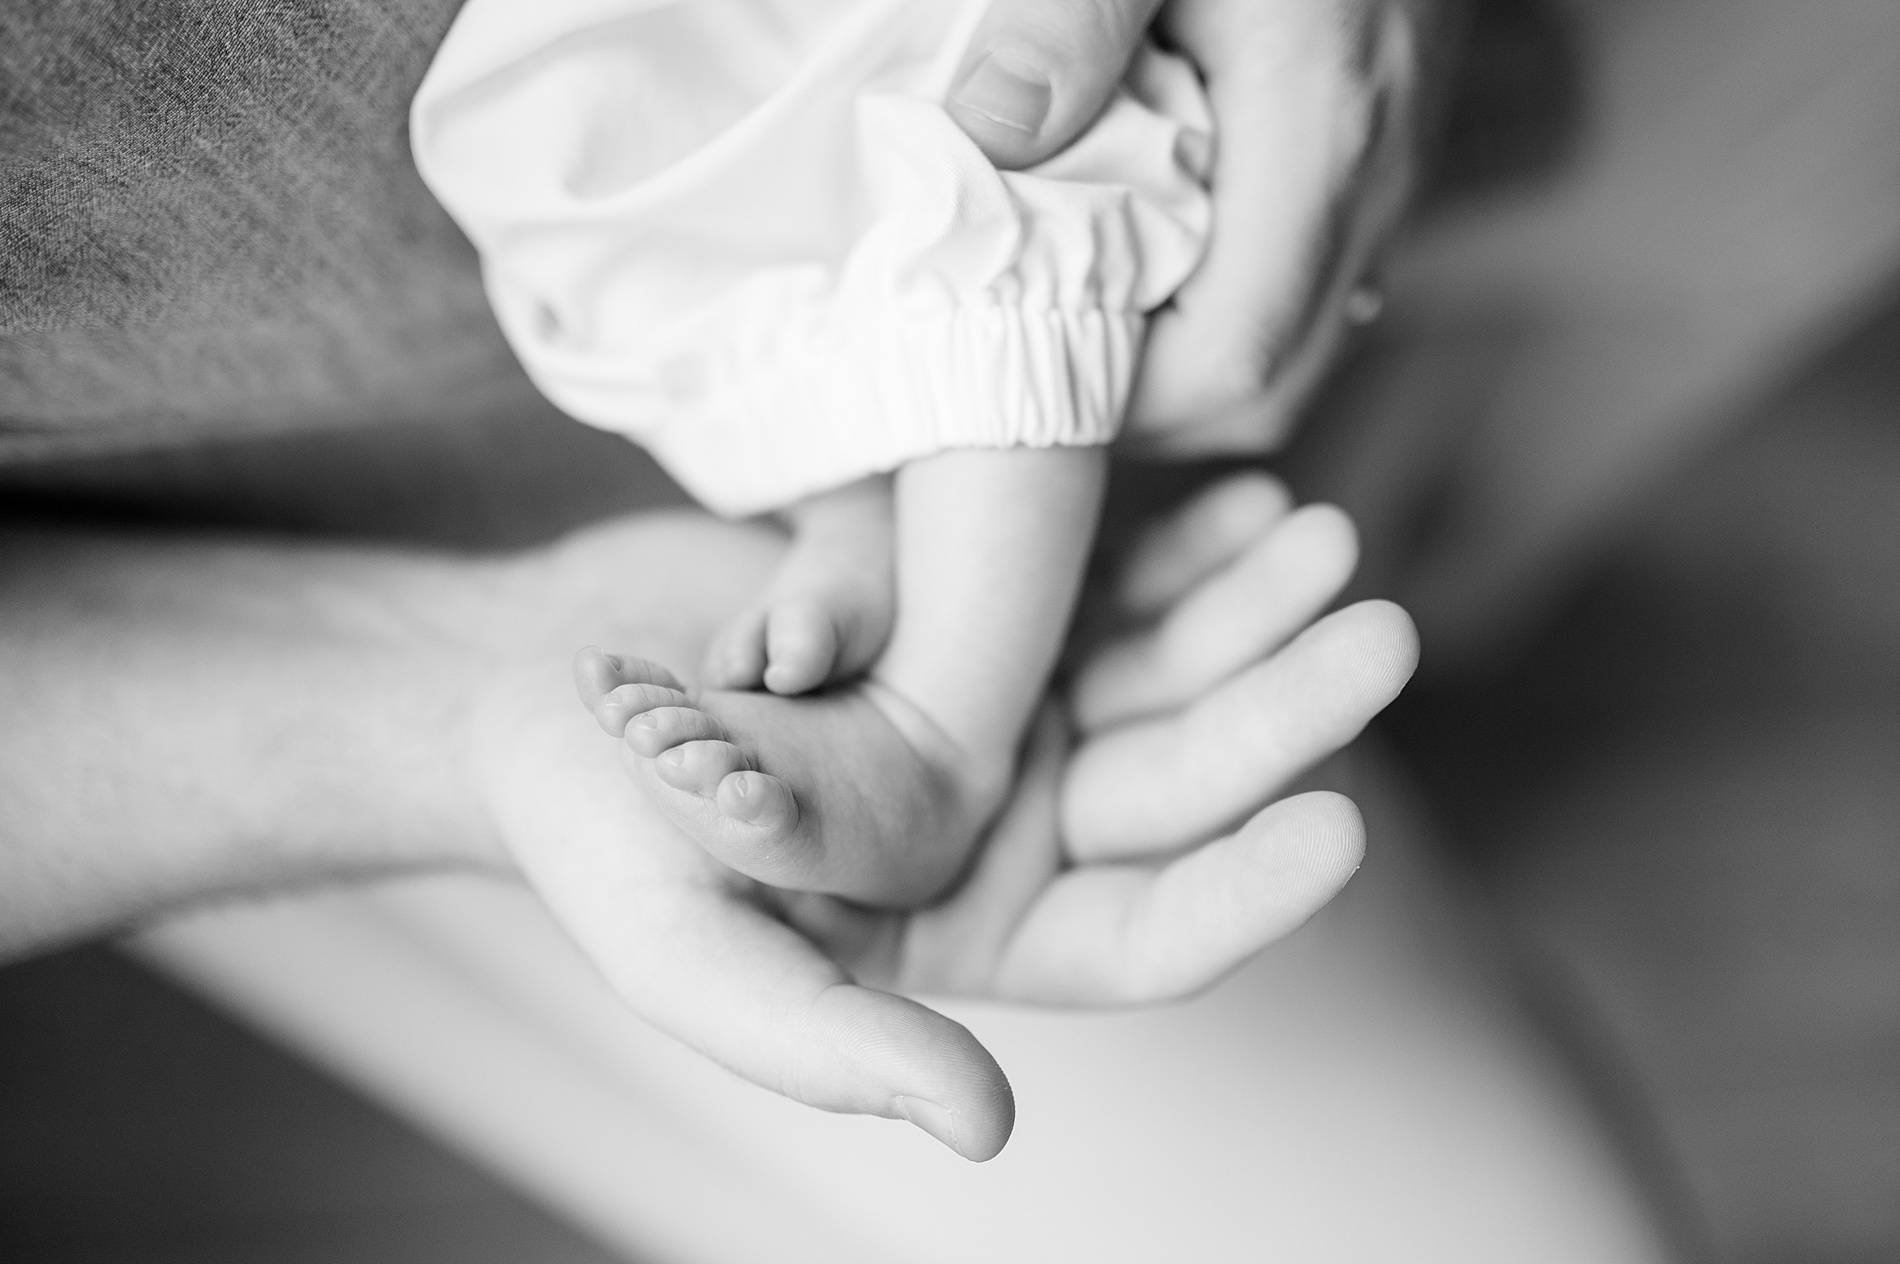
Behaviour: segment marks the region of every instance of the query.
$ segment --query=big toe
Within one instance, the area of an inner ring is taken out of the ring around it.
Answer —
[[[767,774],[748,770],[731,773],[720,782],[716,795],[716,802],[722,814],[729,819],[750,826],[763,838],[776,841],[788,836],[798,824],[799,813],[795,795],[781,780]]]
[[[762,680],[769,690],[780,695],[797,695],[813,690],[834,679],[839,665],[840,638],[836,613],[814,599],[791,599],[774,607],[767,618],[764,641],[767,661]]]

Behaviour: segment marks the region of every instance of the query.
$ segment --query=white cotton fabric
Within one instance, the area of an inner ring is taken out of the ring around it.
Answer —
[[[1119,428],[1140,353],[1145,314],[1164,302],[1198,264],[1211,226],[1203,172],[1189,166],[1211,143],[1211,118],[1195,75],[1183,62],[1149,47],[1138,56],[1117,99],[1085,136],[1054,160],[1026,172],[997,172],[942,108],[982,0],[468,0],[412,103],[412,142],[421,174],[480,250],[488,293],[503,330],[538,387],[573,417],[635,437],[708,507],[730,514],[756,513],[947,448],[1107,444]]]

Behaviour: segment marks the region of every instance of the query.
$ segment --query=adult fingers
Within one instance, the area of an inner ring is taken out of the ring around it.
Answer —
[[[1336,894],[1359,865],[1364,849],[1364,824],[1351,801],[1330,792],[1314,792],[1277,802],[1254,816],[1240,831],[1157,868],[1127,865],[1078,868],[1061,876],[1028,913],[1002,956],[993,986],[999,998],[1042,1004],[1138,1004],[1175,1000],[1207,988],[1263,948],[1297,928]]]
[[[946,109],[998,168],[1021,169],[1050,158],[1083,132],[1112,98],[1161,0],[993,0],[976,28],[954,79]]]
[[[1110,643],[1083,664],[1070,693],[1077,727],[1089,734],[1134,718],[1184,706],[1219,682],[1272,652],[1320,614],[1334,600],[1350,578],[1358,557],[1357,535],[1349,517],[1330,505],[1312,505],[1296,511],[1259,539],[1244,554],[1175,604],[1156,626]]]
[[[1014,1124],[1014,1102],[1006,1076],[988,1052],[962,1025],[912,1000],[853,984],[805,938],[714,882],[657,897],[638,883],[613,882],[608,851],[623,854],[641,845],[638,840],[604,836],[570,853],[571,864],[524,865],[537,887],[623,1000],[644,1019],[757,1084],[820,1109],[908,1120],[971,1161],[987,1160],[1001,1150]]]
[[[1408,16],[1396,5],[1349,0],[1300,0],[1264,6],[1237,0],[1178,0],[1166,17],[1168,33],[1201,65],[1221,132],[1212,179],[1216,223],[1205,261],[1168,307],[1154,318],[1130,413],[1130,439],[1175,454],[1267,450],[1279,443],[1297,407],[1321,378],[1365,296],[1353,297],[1405,200],[1413,132],[1409,112],[1414,42]]]
[[[1121,565],[1113,589],[1121,613],[1138,618],[1159,615],[1253,544],[1291,509],[1291,495],[1279,480],[1259,470],[1229,476],[1196,493],[1187,502],[1143,530]]]
[[[983,844],[970,874],[951,896],[937,906],[911,914],[903,933],[898,977],[904,990],[950,995],[989,995],[1001,955],[1024,917],[1062,867],[1062,849],[1057,830],[1057,804],[1062,771],[1068,748],[1068,730],[1057,707],[1046,705],[1028,741],[1021,772],[1009,800]]]
[[[1072,857],[1083,862],[1163,853],[1209,837],[1264,804],[1296,776],[1349,743],[1400,691],[1417,664],[1417,634],[1407,614],[1387,601],[1368,601],[1343,609],[1314,624],[1276,654],[1221,685],[1183,711],[1165,718],[1135,723],[1093,737],[1074,753],[1061,791],[1062,835]]]
[[[807,939],[753,905],[709,893],[705,899],[681,901],[669,917],[635,904],[598,912],[623,924],[647,911],[647,925],[610,945],[586,944],[618,990],[643,1017],[742,1076],[785,1096],[825,1110],[907,1120],[969,1160],[984,1161],[1001,1151],[1014,1125],[1014,1100],[1005,1074],[988,1052],[964,1026],[911,999],[855,984]]]

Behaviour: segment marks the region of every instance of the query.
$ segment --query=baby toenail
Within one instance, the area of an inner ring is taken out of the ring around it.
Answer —
[[[682,747],[674,747],[662,753],[660,758],[672,765],[677,766],[682,765],[686,758],[686,750]]]
[[[651,713],[643,713],[633,718],[632,722],[635,726],[645,729],[656,729],[660,727],[660,718]]]

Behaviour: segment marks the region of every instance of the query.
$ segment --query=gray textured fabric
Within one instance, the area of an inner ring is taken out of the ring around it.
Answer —
[[[0,460],[44,457],[228,434],[546,410],[506,350],[482,297],[473,251],[420,183],[407,152],[406,106],[457,6],[456,0],[301,0],[264,4],[216,0],[9,0],[0,7]]]

